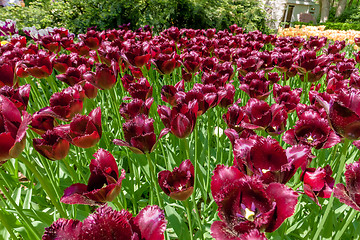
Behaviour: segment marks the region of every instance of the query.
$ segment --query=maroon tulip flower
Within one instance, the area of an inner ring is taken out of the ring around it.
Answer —
[[[360,177],[360,162],[358,161],[353,163],[346,165],[345,177],[346,181],[346,187],[341,183],[337,184],[335,188],[333,189],[334,195],[334,197],[338,198],[340,202],[344,203],[345,204],[358,211],[360,211],[360,202],[359,197],[360,181],[359,183]]]
[[[317,94],[316,98],[321,104],[325,109],[328,115],[329,121],[334,131],[339,135],[346,138],[353,140],[360,140],[360,110],[359,106],[360,98],[360,90],[351,88],[352,89],[342,89],[337,92],[332,98],[329,103],[318,95]]]
[[[143,42],[141,43],[130,40],[128,40],[123,43],[123,47],[121,50],[121,57],[128,63],[134,67],[139,68],[141,68],[148,63],[151,57],[150,51],[150,47],[148,42]]]
[[[289,113],[295,110],[297,106],[300,102],[300,98],[302,91],[301,87],[293,90],[291,90],[290,86],[282,86],[278,84],[274,84],[273,89],[273,95],[276,103],[281,104],[283,104],[286,109],[287,112]]]
[[[316,149],[326,148],[330,148],[332,147],[341,141],[341,139],[330,127],[327,120],[321,117],[320,114],[315,111],[307,111],[302,114],[300,118],[296,123],[293,129],[288,130],[283,136],[283,140],[287,143],[291,145],[296,145],[300,144],[307,145]]]
[[[241,82],[240,89],[248,94],[250,98],[255,98],[259,100],[264,100],[269,96],[271,92],[269,89],[270,81],[267,80],[264,75],[264,71],[263,71],[259,73],[251,72],[247,73],[246,75]]]
[[[160,33],[160,35],[166,38],[175,42],[178,42],[180,40],[181,36],[181,34],[178,28],[173,26],[169,28],[164,30],[164,31]]]
[[[69,86],[73,86],[78,83],[82,81],[83,79],[82,77],[83,75],[86,71],[87,70],[85,65],[83,64],[76,68],[74,67],[68,67],[64,74],[60,74],[56,76],[57,79],[69,85]]]
[[[220,106],[223,108],[227,108],[228,106],[233,104],[234,103],[235,91],[235,87],[231,84],[227,84],[223,87],[219,87],[218,89],[219,91],[219,95],[223,96],[224,97],[220,100],[219,105]]]
[[[316,52],[320,50],[325,46],[327,42],[327,38],[325,37],[320,37],[320,38],[317,36],[311,36],[308,41],[305,42],[303,46],[304,48],[305,49]]]
[[[328,165],[324,168],[319,167],[318,169],[312,168],[307,168],[303,171],[301,175],[301,179],[304,183],[304,191],[306,195],[307,195],[321,207],[320,203],[319,205],[318,197],[325,198],[330,198],[333,190],[335,180],[332,176],[331,178],[332,172],[330,165]]]
[[[188,73],[192,73],[192,74],[196,73],[199,69],[202,62],[202,60],[199,54],[193,51],[187,53],[185,53],[180,56],[183,65],[185,69]]]
[[[49,112],[49,107],[44,107],[46,108],[41,109],[33,114],[30,125],[32,130],[37,133],[37,134],[42,135],[48,130],[50,130],[54,129],[56,123],[54,117],[47,114],[48,110]]]
[[[247,139],[236,139],[233,147],[234,155],[234,165],[238,167],[242,172],[248,175],[257,175],[264,183],[268,184],[272,182],[287,183],[295,173],[300,166],[306,166],[312,157],[310,148],[300,145],[284,150],[277,141],[270,137],[266,138],[255,135],[250,137]]]
[[[12,64],[8,62],[1,63],[0,61],[0,87],[7,86],[12,87],[14,84],[14,68]]]
[[[185,91],[184,84],[184,80],[181,81],[175,84],[175,86],[169,85],[164,85],[161,89],[161,98],[164,102],[168,102],[171,106],[176,106],[177,102],[176,96],[178,92],[183,92]]]
[[[26,71],[31,75],[36,78],[46,78],[50,76],[53,70],[52,61],[52,59],[55,57],[48,54],[48,53],[43,50],[38,50],[40,51],[36,54],[28,55],[24,56],[24,62],[26,66]]]
[[[61,199],[61,202],[67,204],[75,204],[98,205],[113,201],[117,196],[120,193],[122,181],[125,177],[125,171],[123,168],[119,177],[119,171],[115,159],[111,153],[101,148],[93,155],[96,159],[92,159],[90,165],[90,177],[87,185],[80,183],[74,184],[64,190],[64,194]]]
[[[237,69],[242,76],[244,76],[248,73],[251,72],[255,72],[262,66],[263,62],[258,56],[251,56],[247,58],[239,58],[236,63],[238,68]]]
[[[167,195],[176,200],[184,201],[190,197],[193,192],[194,178],[194,167],[190,160],[188,159],[181,163],[179,167],[175,167],[173,171],[166,170],[159,172],[158,177],[158,182],[161,188],[165,193]]]
[[[79,39],[82,40],[87,47],[93,50],[97,50],[99,47],[101,43],[105,38],[105,32],[100,32],[96,31],[93,29],[89,29],[86,34],[79,34]]]
[[[211,182],[211,191],[214,199],[218,206],[219,216],[222,221],[215,221],[211,227],[211,235],[216,239],[222,240],[241,239],[242,234],[250,234],[254,229],[263,230],[267,232],[272,232],[279,228],[285,219],[293,215],[297,201],[297,193],[282,184],[275,183],[265,186],[258,178],[245,176],[235,167],[226,167],[223,165],[218,165],[215,170]]]
[[[105,64],[98,64],[96,68],[96,72],[88,72],[84,74],[83,73],[83,78],[94,85],[95,86],[102,90],[106,89],[110,89],[116,84],[117,78],[117,67],[113,64],[118,64],[114,62],[112,63],[113,67],[109,67]]]
[[[153,87],[152,89],[152,87],[146,78],[141,78],[136,82],[130,83],[129,86],[128,90],[131,97],[140,99],[144,101],[152,96]]]
[[[101,111],[100,106],[90,112],[88,116],[78,115],[74,117],[69,125],[69,128],[67,133],[70,138],[70,142],[74,145],[81,148],[89,148],[94,146],[98,143],[100,139],[102,134],[101,117]]]
[[[178,65],[178,60],[177,60],[179,57],[175,52],[171,54],[165,54],[161,53],[157,55],[153,60],[152,58],[152,63],[154,64],[157,71],[161,74],[163,74],[163,75],[172,73],[174,70]]]
[[[270,107],[266,102],[258,100],[252,97],[247,103],[245,107],[245,110],[249,118],[250,123],[244,123],[244,127],[252,130],[257,129],[262,129],[270,134],[275,135],[281,134],[285,129],[286,124],[288,116],[286,110],[283,106],[284,105],[274,104]]]
[[[244,108],[245,107],[239,107],[239,105],[237,104],[233,104],[233,105],[229,107],[227,113],[222,116],[225,122],[229,128],[236,130],[236,132],[241,133],[244,129],[242,122],[243,123],[244,122],[249,123],[249,120]]]
[[[56,118],[67,120],[71,120],[75,115],[76,114],[81,112],[83,107],[83,104],[80,92],[75,88],[73,87],[69,87],[60,92],[54,93],[51,97],[49,101],[50,103],[50,108]]]
[[[132,119],[138,115],[143,114],[147,116],[148,116],[151,106],[154,100],[153,98],[149,98],[144,102],[143,100],[136,98],[134,99],[132,99],[132,101],[128,103],[123,103],[120,105],[120,109],[119,111],[121,116],[127,121],[131,120]]]
[[[62,126],[58,126],[60,127],[57,127],[52,130],[47,130],[42,136],[41,134],[42,139],[33,139],[33,145],[36,151],[46,158],[54,161],[64,159],[67,155],[69,151],[70,145],[68,141],[66,136],[66,132],[62,128]]]
[[[157,110],[160,117],[166,129],[179,138],[185,138],[191,134],[195,127],[198,109],[198,104],[196,100],[194,100],[188,103],[180,103],[176,106],[171,109],[166,106],[158,106]]]
[[[293,65],[301,75],[303,79],[306,74],[308,75],[308,79],[306,79],[310,82],[314,82],[318,80],[322,77],[325,72],[325,68],[329,65],[330,59],[327,55],[316,56],[316,52],[314,51],[301,50],[297,56],[293,59],[294,64]]]
[[[2,95],[6,97],[14,103],[15,105],[19,110],[19,111],[26,110],[28,104],[30,92],[30,86],[31,85],[27,84],[15,89],[14,88],[7,86],[3,86],[5,87],[0,88],[0,95]]]
[[[157,205],[144,207],[135,218],[126,210],[116,211],[107,206],[103,206],[96,209],[96,212],[90,215],[82,222],[78,220],[69,220],[61,218],[54,222],[50,227],[46,228],[42,240],[69,239],[105,240],[121,240],[130,239],[147,240],[164,239],[164,234],[167,222],[163,211]]]
[[[11,158],[15,158],[21,153],[25,146],[26,136],[26,131],[31,120],[31,115],[24,111],[22,112],[23,118],[21,120],[21,115],[14,103],[4,96],[0,94],[0,147],[0,165],[1,165]]]
[[[156,136],[154,132],[154,127],[153,125],[154,119],[150,118],[143,114],[140,114],[131,119],[123,124],[123,129],[125,141],[118,139],[113,139],[113,143],[120,146],[126,146],[132,151],[137,154],[142,154],[151,153],[154,149],[158,140],[170,131],[166,129],[162,130],[157,141]]]

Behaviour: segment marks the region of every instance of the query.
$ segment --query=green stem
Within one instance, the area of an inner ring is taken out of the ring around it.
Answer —
[[[345,231],[350,223],[351,223],[356,216],[358,212],[357,210],[353,209],[351,209],[351,212],[348,217],[344,225],[340,231],[336,233],[334,240],[338,240],[341,239],[342,236]]]
[[[184,201],[183,201],[187,212],[188,220],[189,232],[190,236],[190,240],[193,240],[193,235],[192,220],[191,221],[192,217],[191,210],[189,206],[189,201],[188,199]]]
[[[36,230],[27,216],[23,213],[22,208],[19,207],[17,203],[13,200],[11,196],[5,188],[0,184],[0,189],[7,199],[15,209],[19,215],[20,217],[24,222],[24,227],[29,231],[29,235],[33,237],[31,238],[36,237],[33,239],[39,239],[37,238],[41,235]]]
[[[150,154],[148,153],[146,153],[146,156],[148,161],[150,173],[150,176],[154,186],[158,201],[160,208],[164,209],[163,208],[163,202],[161,200],[158,188],[158,184],[155,177],[155,170],[153,166],[152,159],[151,161]],[[153,200],[152,198],[152,204],[150,205],[153,205]],[[153,197],[153,194],[152,195]]]
[[[335,187],[337,183],[339,183],[340,178],[341,178],[344,167],[348,149],[350,142],[350,140],[346,139],[345,139],[343,144],[340,157],[340,161],[337,173],[334,184]],[[319,238],[319,236],[324,226],[330,211],[332,208],[334,200],[333,191],[332,193],[328,203],[324,214],[319,225],[318,226],[317,230],[313,238],[313,240],[318,240]]]
[[[39,181],[41,185],[49,197],[51,201],[55,207],[59,212],[61,217],[63,218],[67,218],[68,217],[61,204],[59,203],[57,195],[54,190],[55,189],[50,188],[51,184],[48,183],[42,176],[38,171],[35,166],[33,166],[31,162],[27,159],[21,155],[17,156],[35,176]]]

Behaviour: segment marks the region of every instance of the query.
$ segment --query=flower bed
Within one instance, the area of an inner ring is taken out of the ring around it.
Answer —
[[[246,33],[235,25],[224,31],[168,28],[156,36],[149,25],[135,31],[128,30],[126,24],[117,30],[98,31],[91,29],[76,37],[65,29],[23,29],[32,40],[14,34],[16,30],[11,23],[2,27],[3,32],[13,35],[0,48],[0,164],[0,189],[2,193],[0,207],[0,232],[4,238],[43,239],[322,239],[344,239],[359,238],[357,213],[360,209],[358,197],[359,164],[357,160],[360,135],[360,114],[358,106],[360,99],[359,53],[352,53],[353,46],[341,41],[332,42],[325,38],[283,37],[263,34],[258,31]]]

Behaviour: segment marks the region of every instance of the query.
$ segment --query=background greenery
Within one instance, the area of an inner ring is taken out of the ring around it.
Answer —
[[[265,33],[269,32],[264,22],[266,15],[259,6],[259,1],[253,0],[240,0],[236,1],[230,0],[142,0],[115,0],[111,1],[95,0],[39,0],[35,1],[25,1],[26,7],[13,6],[15,7],[0,8],[0,20],[11,19],[16,21],[19,29],[34,26],[38,28],[53,27],[64,27],[75,33],[85,32],[88,27],[97,26],[99,30],[112,29],[122,24],[131,23],[131,28],[136,29],[142,26],[147,25],[154,26],[154,31],[159,31],[172,26],[176,26],[180,28],[191,28],[198,29],[215,28],[219,30],[227,28],[234,23],[246,29],[246,31],[252,31],[257,29]]]

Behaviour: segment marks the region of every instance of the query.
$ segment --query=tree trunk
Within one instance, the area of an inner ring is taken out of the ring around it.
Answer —
[[[335,17],[337,17],[341,16],[341,15],[344,11],[346,7],[347,0],[339,0],[338,7],[337,6]]]
[[[323,23],[327,21],[329,16],[330,5],[330,1],[328,0],[321,0],[321,12],[320,23]]]

